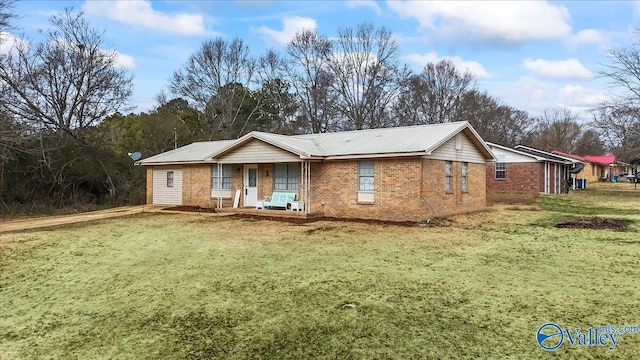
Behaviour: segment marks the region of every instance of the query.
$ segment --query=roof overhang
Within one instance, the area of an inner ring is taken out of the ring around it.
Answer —
[[[428,155],[428,152],[420,151],[422,152],[394,153],[390,153],[368,154],[357,154],[343,155],[329,156],[322,158],[327,161],[336,160],[346,160],[359,159],[382,158],[409,157],[414,157]]]
[[[134,165],[143,166],[154,166],[177,165],[182,165],[205,164],[213,164],[217,163],[215,161],[207,160],[191,160],[189,161],[180,161],[158,162],[144,162],[144,163],[139,161],[134,163]]]

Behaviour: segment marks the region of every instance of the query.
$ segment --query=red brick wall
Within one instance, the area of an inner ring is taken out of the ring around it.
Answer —
[[[487,201],[491,203],[501,202],[514,203],[530,203],[534,202],[540,192],[544,192],[544,163],[537,162],[531,163],[506,163],[506,179],[495,179],[495,163],[487,163],[486,168],[486,181]],[[550,181],[550,186],[553,186],[553,166],[549,169],[551,174]]]
[[[544,163],[537,162],[533,163],[506,163],[506,179],[495,179],[495,163],[487,163],[486,170],[487,192],[496,191],[540,192],[544,192]]]
[[[396,159],[378,159],[374,161],[374,200],[372,204],[358,202],[358,161],[338,161],[312,164],[311,177],[311,198],[310,211],[328,216],[350,218],[362,218],[401,221],[422,221],[428,218],[482,210],[486,207],[485,172],[485,164],[468,164],[468,191],[463,193],[460,186],[460,162],[453,162],[452,171],[452,186],[453,190],[450,194],[445,191],[444,161],[415,158],[398,158]]]
[[[211,198],[211,171],[212,165],[208,164],[198,164],[196,165],[185,165],[182,167],[183,175],[183,205],[207,207],[214,208],[218,206],[218,197]],[[244,199],[243,185],[244,177],[244,165],[231,164],[232,172],[232,178],[231,197],[222,199],[222,207],[232,207],[236,190],[241,190],[241,194],[239,206],[242,207]],[[258,199],[271,195],[273,191],[273,164],[258,164]],[[150,166],[147,170],[147,202],[152,204],[152,176],[153,170]]]
[[[374,159],[374,203],[358,203],[358,161],[353,160],[345,161],[320,162],[311,164],[311,180],[310,203],[306,205],[311,213],[334,217],[376,219],[398,221],[422,221],[429,218],[482,210],[486,207],[486,164],[468,164],[468,191],[461,192],[461,162],[452,162],[452,190],[449,194],[445,190],[445,161],[416,158]],[[209,207],[217,207],[218,198],[211,198],[211,165],[183,165],[183,205]],[[273,187],[273,164],[259,164],[258,169],[258,199],[271,195]],[[223,199],[223,207],[232,207],[235,190],[243,190],[244,165],[232,165],[232,198]],[[147,169],[147,200],[150,204],[152,197],[152,167]],[[240,206],[244,203],[241,197]],[[303,189],[299,189],[299,197]]]

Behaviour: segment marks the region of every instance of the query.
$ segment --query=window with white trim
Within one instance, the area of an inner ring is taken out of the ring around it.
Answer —
[[[446,161],[445,164],[445,188],[447,192],[451,192],[452,190],[452,172],[451,174],[452,168],[452,162],[450,161]]]
[[[299,176],[299,164],[295,163],[291,163],[287,164],[275,164],[274,169],[274,190],[298,190]]]
[[[213,190],[230,190],[232,182],[231,183],[232,173],[232,166],[229,164],[224,164],[220,167],[217,164],[212,166],[211,176],[212,180],[211,182]],[[220,172],[217,170],[220,168]]]
[[[167,187],[173,187],[174,185],[174,172],[172,171],[167,171],[167,176],[166,181]]]
[[[374,191],[374,161],[359,161],[358,165],[359,183],[359,191]]]
[[[462,162],[461,165],[461,190],[464,192],[466,192],[468,188],[467,183],[467,171],[468,163],[466,162]]]
[[[500,163],[496,163],[495,168],[495,178],[498,179],[506,179],[506,163],[498,162]]]

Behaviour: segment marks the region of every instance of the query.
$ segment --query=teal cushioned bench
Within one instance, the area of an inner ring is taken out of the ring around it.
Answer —
[[[282,208],[287,209],[289,204],[294,201],[297,195],[296,193],[280,192],[274,192],[270,198],[266,198],[262,203],[263,208]]]

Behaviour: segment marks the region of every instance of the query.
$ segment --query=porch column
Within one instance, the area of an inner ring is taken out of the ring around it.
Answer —
[[[218,180],[218,188],[217,193],[218,191],[218,208],[221,209],[222,207],[222,164],[218,163],[217,164],[217,172],[216,176]]]
[[[310,165],[309,161],[302,161],[301,164],[301,199],[304,203],[304,211],[307,216],[310,212],[309,210],[310,202]]]

